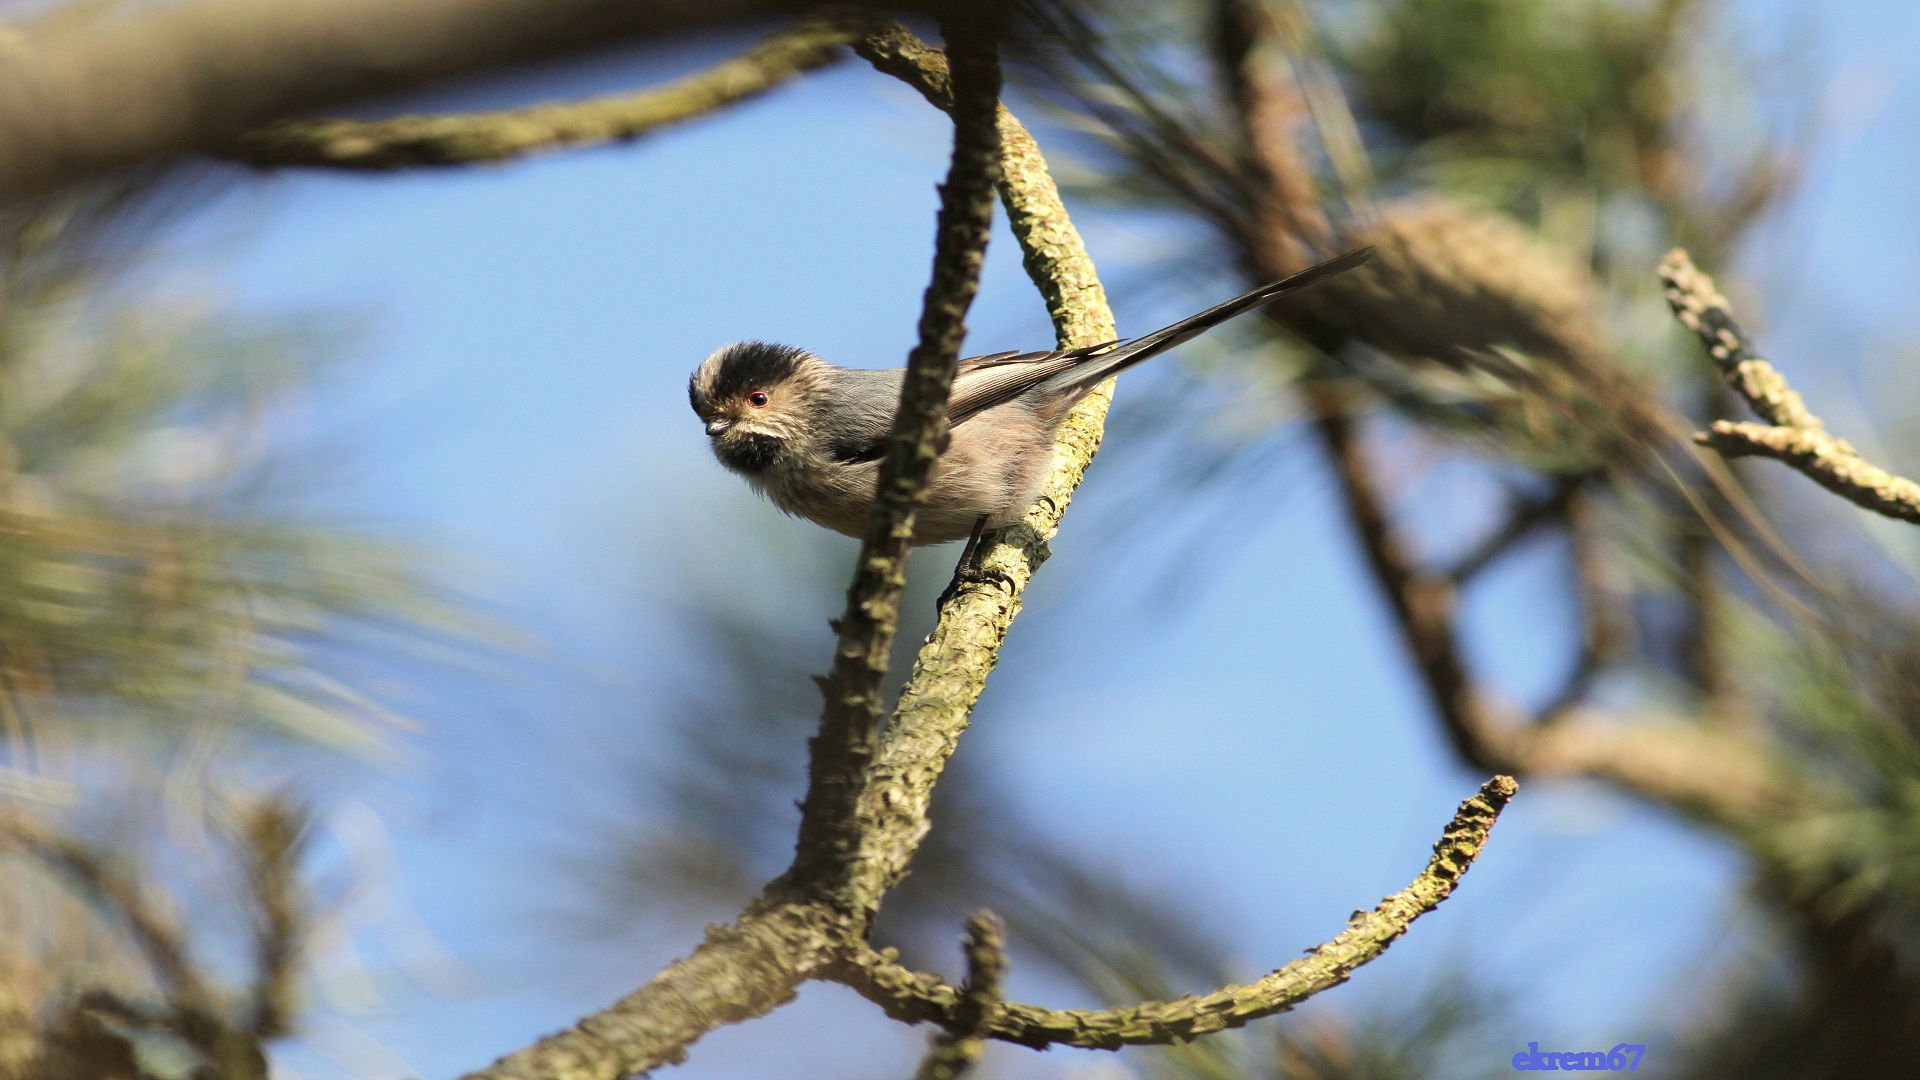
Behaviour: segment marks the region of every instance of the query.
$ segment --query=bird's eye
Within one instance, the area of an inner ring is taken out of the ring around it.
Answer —
[[[767,393],[756,391],[747,395],[747,401],[753,408],[763,408],[770,402]]]

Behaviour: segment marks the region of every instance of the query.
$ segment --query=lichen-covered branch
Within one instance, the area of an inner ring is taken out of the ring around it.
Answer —
[[[863,829],[858,865],[863,891],[876,898],[900,879],[929,826],[927,816],[932,790],[964,730],[1020,604],[1020,594],[1048,553],[1047,545],[1100,444],[1112,390],[1110,383],[1081,401],[1060,429],[1042,495],[1021,521],[987,536],[980,550],[980,566],[1004,574],[1005,579],[963,583],[943,610],[900,697],[870,771],[858,812]],[[1001,193],[1029,275],[1046,300],[1060,347],[1084,346],[1114,338],[1114,320],[1092,262],[1030,133],[1003,108],[999,116],[1002,151]],[[891,26],[856,43],[858,53],[921,91],[935,107],[951,108],[946,58],[902,28]]]
[[[0,67],[0,202],[9,206],[127,168],[167,160],[186,152],[231,153],[243,135],[282,118],[341,110],[452,78],[482,75],[647,38],[791,14],[808,6],[795,0],[246,0],[177,0],[168,3],[35,5],[18,11],[20,26]],[[979,5],[948,0],[901,0],[892,7],[932,14],[967,13]],[[57,10],[58,18],[34,19],[41,9]]]
[[[1206,995],[1104,1010],[1053,1010],[1021,1003],[1002,1003],[989,1011],[984,1028],[988,1037],[1039,1048],[1058,1045],[1115,1050],[1123,1045],[1176,1043],[1289,1010],[1315,994],[1344,982],[1361,966],[1379,956],[1418,918],[1445,900],[1480,853],[1497,818],[1519,787],[1512,778],[1498,775],[1462,804],[1444,831],[1425,870],[1408,887],[1386,898],[1370,911],[1356,913],[1339,935],[1255,983],[1224,987]],[[898,965],[890,954],[866,949],[838,968],[835,975],[902,1021],[953,1024],[962,1006],[963,994],[932,974],[917,973]]]
[[[866,834],[854,809],[872,756],[882,710],[881,689],[896,628],[918,499],[947,439],[946,404],[957,367],[965,315],[975,295],[991,226],[994,194],[1000,170],[1000,137],[997,119],[1000,78],[993,27],[970,21],[948,27],[954,45],[953,80],[955,141],[951,169],[942,193],[932,280],[926,292],[918,342],[909,357],[894,425],[881,466],[876,500],[841,619],[833,666],[821,684],[826,700],[820,731],[811,743],[811,762],[796,857],[786,883],[868,908],[877,907],[879,895],[860,888],[858,898],[841,896],[855,852]]]
[[[985,1049],[987,1019],[1000,1000],[1000,990],[1005,971],[1004,930],[997,916],[983,909],[969,916],[965,947],[968,975],[953,1009],[951,1026],[934,1035],[915,1075],[915,1080],[955,1080],[978,1061]]]
[[[849,871],[868,825],[855,811],[874,745],[880,686],[897,620],[916,501],[941,447],[948,395],[989,229],[999,158],[996,116],[999,86],[994,27],[982,18],[946,27],[956,45],[954,153],[939,215],[934,270],[879,481],[878,497],[839,627],[833,667],[821,683],[826,700],[820,730],[812,741],[808,788],[794,863],[734,925],[712,928],[699,948],[614,1005],[473,1075],[470,1080],[614,1080],[684,1058],[685,1047],[714,1027],[763,1014],[793,998],[797,986],[862,938],[879,896]]]
[[[541,151],[583,147],[633,139],[764,94],[805,73],[835,62],[868,20],[853,13],[811,16],[772,35],[738,55],[690,76],[642,92],[493,112],[456,115],[409,115],[377,120],[307,119],[280,121],[243,136],[234,157],[260,167],[298,166],[373,171],[505,161]]]
[[[730,925],[710,927],[704,940],[691,954],[664,969],[637,990],[565,1031],[556,1033],[466,1076],[463,1080],[618,1080],[685,1059],[687,1047],[713,1028],[763,1015],[793,999],[797,987],[840,951],[849,934],[850,923],[820,903],[760,902]]]
[[[1699,336],[1729,384],[1767,423],[1715,421],[1709,431],[1696,435],[1694,440],[1728,457],[1763,456],[1784,462],[1829,490],[1862,507],[1888,517],[1920,524],[1920,484],[1893,474],[1863,459],[1849,443],[1831,434],[1772,364],[1752,353],[1750,343],[1733,318],[1730,307],[1710,277],[1696,268],[1684,249],[1674,249],[1658,268],[1670,307],[1682,324]]]

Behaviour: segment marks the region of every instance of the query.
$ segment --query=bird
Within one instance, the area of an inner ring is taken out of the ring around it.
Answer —
[[[689,381],[690,405],[702,422],[717,460],[783,511],[849,536],[863,536],[876,494],[878,474],[899,402],[904,370],[839,368],[804,348],[749,339],[721,346],[696,367]],[[1074,405],[1105,380],[1247,312],[1365,263],[1373,249],[1364,248],[1338,256],[1138,338],[1069,349],[998,353],[959,360],[947,407],[948,438],[924,489],[911,540],[916,547],[969,539],[968,556],[983,531],[1016,521],[1037,498],[1049,464],[1056,431]]]

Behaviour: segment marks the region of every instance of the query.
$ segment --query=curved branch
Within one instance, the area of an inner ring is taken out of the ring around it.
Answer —
[[[1709,431],[1695,435],[1695,441],[1728,457],[1763,456],[1783,462],[1829,490],[1872,512],[1920,525],[1920,484],[1889,472],[1863,459],[1849,443],[1831,434],[1784,377],[1769,362],[1752,354],[1751,344],[1733,318],[1730,307],[1710,277],[1696,268],[1684,249],[1675,248],[1658,268],[1669,304],[1679,321],[1698,336],[1729,384],[1767,423],[1715,421]]]
[[[1408,887],[1386,898],[1370,912],[1356,912],[1341,934],[1255,983],[1223,988],[1203,996],[1104,1010],[1051,1010],[1027,1004],[1003,1003],[989,1012],[984,1033],[990,1037],[1041,1049],[1056,1044],[1112,1050],[1124,1045],[1177,1043],[1291,1009],[1311,996],[1346,981],[1356,969],[1379,956],[1418,918],[1445,900],[1480,853],[1497,818],[1519,787],[1511,777],[1495,776],[1461,806],[1444,831],[1425,870]],[[933,975],[914,972],[897,964],[889,954],[866,949],[837,968],[834,976],[884,1008],[888,1015],[904,1021],[952,1024],[957,1020],[963,995]]]
[[[1058,433],[1052,465],[1039,498],[1020,522],[987,536],[980,549],[979,566],[1006,576],[1001,580],[963,582],[946,605],[897,703],[859,804],[863,841],[856,865],[865,892],[877,897],[899,880],[928,828],[930,795],[970,716],[1020,605],[1020,595],[1049,552],[1047,546],[1100,444],[1113,388],[1110,381],[1078,404]],[[1089,345],[1115,337],[1113,317],[1091,260],[1030,133],[1003,107],[999,113],[1002,154],[1001,194],[1029,276],[1045,298],[1061,348]],[[866,37],[854,47],[879,69],[902,79],[943,110],[952,107],[945,56],[896,24]]]
[[[880,897],[850,871],[865,839],[865,821],[855,812],[880,715],[879,687],[896,623],[916,502],[942,442],[946,402],[986,243],[999,158],[996,116],[999,81],[993,27],[970,21],[947,30],[963,58],[957,66],[954,154],[942,197],[934,270],[880,477],[877,500],[839,627],[833,669],[821,682],[826,701],[819,732],[812,741],[808,790],[794,863],[734,925],[711,929],[699,948],[614,1005],[470,1075],[470,1080],[613,1080],[683,1059],[686,1047],[714,1027],[763,1014],[793,998],[796,987],[865,935],[867,920]]]
[[[626,141],[762,95],[807,72],[834,63],[868,20],[850,15],[809,17],[768,37],[742,53],[705,70],[642,92],[493,112],[456,115],[411,115],[371,121],[331,119],[281,121],[245,135],[234,156],[239,161],[265,168],[296,166],[372,171],[506,161],[537,152]]]
[[[866,831],[855,809],[873,753],[883,704],[881,690],[895,633],[919,497],[947,441],[946,408],[964,334],[964,317],[977,291],[991,226],[994,195],[1000,171],[999,97],[1000,73],[996,52],[997,27],[970,21],[946,28],[955,49],[953,81],[955,139],[951,171],[942,191],[933,276],[925,296],[918,343],[909,357],[893,428],[881,466],[876,499],[842,617],[836,623],[838,638],[832,669],[820,684],[826,700],[819,734],[812,740],[809,779],[795,860],[781,881],[871,911],[881,898],[869,881],[853,883],[848,876]]]

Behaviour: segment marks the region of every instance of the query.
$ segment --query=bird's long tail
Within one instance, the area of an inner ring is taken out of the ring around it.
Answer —
[[[1374,251],[1369,246],[1327,260],[1280,280],[1268,284],[1154,332],[1128,342],[1058,375],[1052,381],[1057,389],[1087,389],[1122,371],[1194,338],[1216,326],[1318,282],[1365,264]]]

